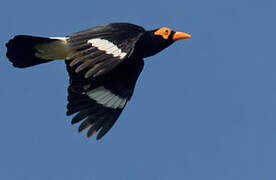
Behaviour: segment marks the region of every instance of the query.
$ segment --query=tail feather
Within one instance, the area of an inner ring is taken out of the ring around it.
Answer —
[[[51,38],[39,37],[24,35],[18,35],[13,38],[6,43],[7,50],[7,54],[6,55],[11,62],[12,62],[14,67],[23,68],[28,67],[40,64],[49,62],[55,59],[65,59],[67,53],[66,48],[66,38]]]

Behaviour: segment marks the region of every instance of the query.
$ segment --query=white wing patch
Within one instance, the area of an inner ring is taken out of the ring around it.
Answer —
[[[119,108],[123,108],[127,101],[127,98],[124,98],[114,94],[110,91],[102,86],[101,86],[97,88],[87,92],[86,94],[90,97],[88,98],[90,98],[94,100],[98,103],[106,107],[115,109]]]
[[[91,43],[92,45],[93,46],[99,49],[100,50],[105,51],[106,54],[110,54],[114,56],[115,57],[119,57],[119,59],[122,59],[128,54],[124,52],[120,49],[114,44],[111,42],[110,41],[98,38],[94,38],[96,39],[91,39],[87,41],[87,43]]]

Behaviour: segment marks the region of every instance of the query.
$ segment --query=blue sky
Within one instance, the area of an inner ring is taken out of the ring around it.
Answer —
[[[188,1],[179,0],[171,1],[126,1],[71,1],[59,0],[38,1],[32,0],[27,1],[3,0],[0,9],[1,30],[0,39],[0,78],[1,82],[0,95],[1,118],[0,135],[0,179],[13,180],[17,179],[28,180],[53,180],[57,179],[76,180],[107,180],[111,179],[126,180],[139,180],[143,179],[160,180],[180,179],[199,180],[270,180],[276,178],[276,130],[276,68],[275,47],[276,37],[275,12],[276,2],[271,0],[260,1],[254,0],[238,0],[228,1],[214,0],[206,1],[202,0]],[[25,34],[45,36],[64,36],[83,29],[111,22],[130,22],[141,25],[147,29],[153,29],[164,26],[192,34],[192,39],[180,41],[156,56],[146,59],[144,70],[139,79],[132,99],[111,131],[99,142],[95,138],[87,139],[84,134],[77,133],[77,127],[70,124],[70,117],[65,117],[68,79],[63,60],[27,69],[17,69],[12,67],[5,56],[5,42],[17,34]]]

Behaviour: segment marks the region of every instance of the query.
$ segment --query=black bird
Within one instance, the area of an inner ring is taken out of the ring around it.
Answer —
[[[72,124],[82,121],[79,127],[79,133],[89,127],[87,134],[88,137],[99,131],[96,138],[99,139],[107,133],[117,120],[125,106],[132,96],[137,79],[143,68],[144,64],[143,58],[154,55],[172,44],[177,40],[190,38],[190,35],[182,32],[177,32],[165,27],[148,31],[141,27],[133,24],[125,23],[111,23],[81,31],[70,35],[66,37],[51,37],[49,38],[24,35],[17,35],[6,44],[7,50],[7,57],[12,62],[14,67],[23,68],[45,63],[57,59],[65,59],[67,69],[69,76],[67,115],[71,115],[77,113],[72,120]]]

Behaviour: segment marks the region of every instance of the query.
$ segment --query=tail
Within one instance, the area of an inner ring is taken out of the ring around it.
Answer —
[[[56,59],[65,59],[68,53],[67,50],[67,38],[64,37],[60,38],[51,38],[39,37],[23,35],[17,35],[6,43],[7,51],[6,55],[11,62],[12,62],[14,67],[23,68],[28,67],[40,64],[49,62]]]

